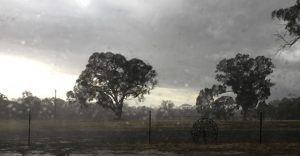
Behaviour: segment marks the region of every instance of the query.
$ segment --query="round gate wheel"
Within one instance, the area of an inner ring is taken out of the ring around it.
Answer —
[[[203,118],[196,120],[193,125],[191,132],[192,138],[195,143],[200,143],[202,142],[206,144],[209,143],[215,143],[217,142],[218,132],[218,127],[216,123],[211,119],[207,118]]]

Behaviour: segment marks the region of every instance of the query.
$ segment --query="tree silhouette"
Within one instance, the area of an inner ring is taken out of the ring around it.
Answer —
[[[235,58],[225,59],[221,60],[217,65],[216,76],[216,80],[222,83],[227,86],[231,87],[233,92],[237,95],[235,100],[238,105],[242,107],[243,113],[243,119],[245,120],[247,117],[247,113],[250,108],[254,108],[258,103],[266,100],[270,95],[270,88],[274,85],[268,77],[273,71],[274,66],[270,59],[263,56],[258,56],[255,58],[250,58],[250,56],[246,54],[236,54]]]
[[[29,91],[24,91],[22,94],[21,102],[27,109],[26,111],[32,110],[31,111],[32,118],[38,118],[39,116],[39,115],[41,108],[41,99],[35,96],[33,96],[33,94]]]
[[[276,18],[285,22],[285,29],[287,32],[283,34],[275,34],[278,38],[284,42],[285,43],[281,46],[282,50],[284,48],[293,46],[300,38],[300,22],[299,24],[300,16],[300,0],[297,0],[296,4],[288,8],[283,8],[276,10],[275,9],[272,13],[272,17],[273,19]],[[288,34],[291,39],[286,38]]]
[[[296,97],[298,98],[284,98],[278,101],[276,111],[277,109],[277,115],[276,113],[277,119],[284,120],[299,120],[300,118],[300,97]]]
[[[74,92],[72,91],[68,91],[66,94],[68,104],[72,104],[72,103],[76,102],[76,98]]]
[[[224,119],[226,120],[230,118],[233,114],[233,112],[236,108],[235,102],[231,96],[218,96],[227,92],[226,90],[226,86],[220,85],[213,85],[212,88],[206,88],[200,91],[196,101],[197,110],[203,117],[207,117],[211,114],[212,115],[217,119]]]
[[[5,94],[0,93],[0,117],[5,117],[7,109],[7,106],[9,102],[8,98],[4,95]]]
[[[130,97],[137,98],[141,101],[144,97],[144,94],[149,94],[151,89],[153,89],[157,82],[156,76],[157,74],[151,65],[145,63],[141,60],[136,58],[128,60],[120,54],[114,54],[110,52],[102,53],[95,52],[91,55],[84,71],[83,70],[76,82],[74,89],[74,93],[76,97],[81,104],[85,105],[89,103],[95,103],[105,108],[111,109],[116,115],[120,119],[122,115],[122,111],[123,105],[124,100]]]
[[[8,101],[8,99],[4,94],[0,93],[0,103]]]
[[[169,119],[173,117],[174,115],[174,111],[175,107],[174,109],[175,105],[174,102],[170,100],[162,100],[161,105],[158,110],[157,115],[156,113],[156,118],[165,119],[169,118]]]

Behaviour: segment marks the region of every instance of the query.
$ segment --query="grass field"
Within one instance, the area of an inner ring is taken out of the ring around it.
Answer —
[[[27,148],[28,125],[28,121],[24,120],[13,121],[3,120],[0,123],[0,149],[2,152],[7,151],[14,151],[22,153],[32,150],[44,151],[52,153],[93,150],[146,150],[153,149],[161,151],[170,151],[180,153],[195,151],[240,151],[248,153],[261,153],[268,154],[272,153],[287,154],[296,154],[300,153],[300,121],[264,121],[263,126],[263,145],[258,145],[259,137],[259,121],[216,121],[219,127],[219,133],[218,142],[212,145],[194,144],[191,137],[190,132],[193,121],[184,120],[178,121],[153,121],[152,126],[151,145],[148,144],[148,121],[83,121],[67,120],[63,121],[33,120],[31,128],[31,146]]]

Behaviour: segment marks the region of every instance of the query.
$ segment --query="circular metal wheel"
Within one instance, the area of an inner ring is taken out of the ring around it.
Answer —
[[[195,143],[200,143],[202,142],[206,144],[209,143],[213,143],[217,142],[218,132],[218,127],[216,123],[211,119],[205,118],[201,118],[194,122],[191,132],[192,138]],[[201,138],[203,139],[200,139]]]

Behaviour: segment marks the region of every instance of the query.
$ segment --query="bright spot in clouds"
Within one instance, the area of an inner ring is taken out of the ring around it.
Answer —
[[[78,75],[72,75],[60,72],[56,67],[40,62],[23,57],[20,57],[12,55],[0,54],[0,69],[1,73],[0,80],[0,92],[9,97],[9,99],[14,98],[20,97],[23,95],[21,93],[26,90],[31,91],[33,95],[37,96],[41,98],[54,96],[54,91],[56,88],[58,97],[66,99],[65,95],[67,91],[72,90]],[[132,105],[136,104],[140,105],[144,105],[154,107],[158,107],[161,103],[162,100],[172,100],[176,105],[180,105],[185,103],[194,104],[197,96],[198,92],[193,91],[186,88],[180,89],[176,89],[160,87],[159,86],[152,90],[150,95],[145,95],[146,98],[144,102],[140,103],[134,100],[126,101]]]
[[[176,106],[179,106],[183,104],[188,104],[195,105],[197,96],[198,96],[198,91],[192,90],[193,89],[181,88],[174,88],[160,87],[156,87],[155,89],[150,92],[150,94],[145,96],[145,101],[140,104],[137,101],[131,100],[127,102],[131,105],[137,104],[138,105],[143,105],[154,108],[155,107],[159,107],[163,99],[164,100],[169,100],[173,101]]]
[[[71,75],[62,73],[55,68],[49,65],[22,57],[17,57],[12,55],[8,55],[0,54],[0,69],[1,73],[0,82],[0,92],[4,94],[10,98],[21,97],[21,93],[26,90],[31,91],[35,95],[39,97],[52,97],[54,94],[54,89],[58,89],[58,97],[65,98],[65,94],[67,90],[71,90],[76,82],[77,75]]]
[[[282,58],[287,61],[292,62],[296,62],[300,61],[300,43],[296,43],[296,44],[291,47],[291,48],[283,50],[284,51],[280,51],[279,55],[275,57],[279,58]]]
[[[282,57],[286,60],[288,61],[295,62],[300,61],[300,50],[298,49],[294,51],[282,51],[284,52],[280,53],[281,57]]]
[[[91,2],[91,0],[77,0],[78,5],[83,8],[85,8],[89,6]]]

